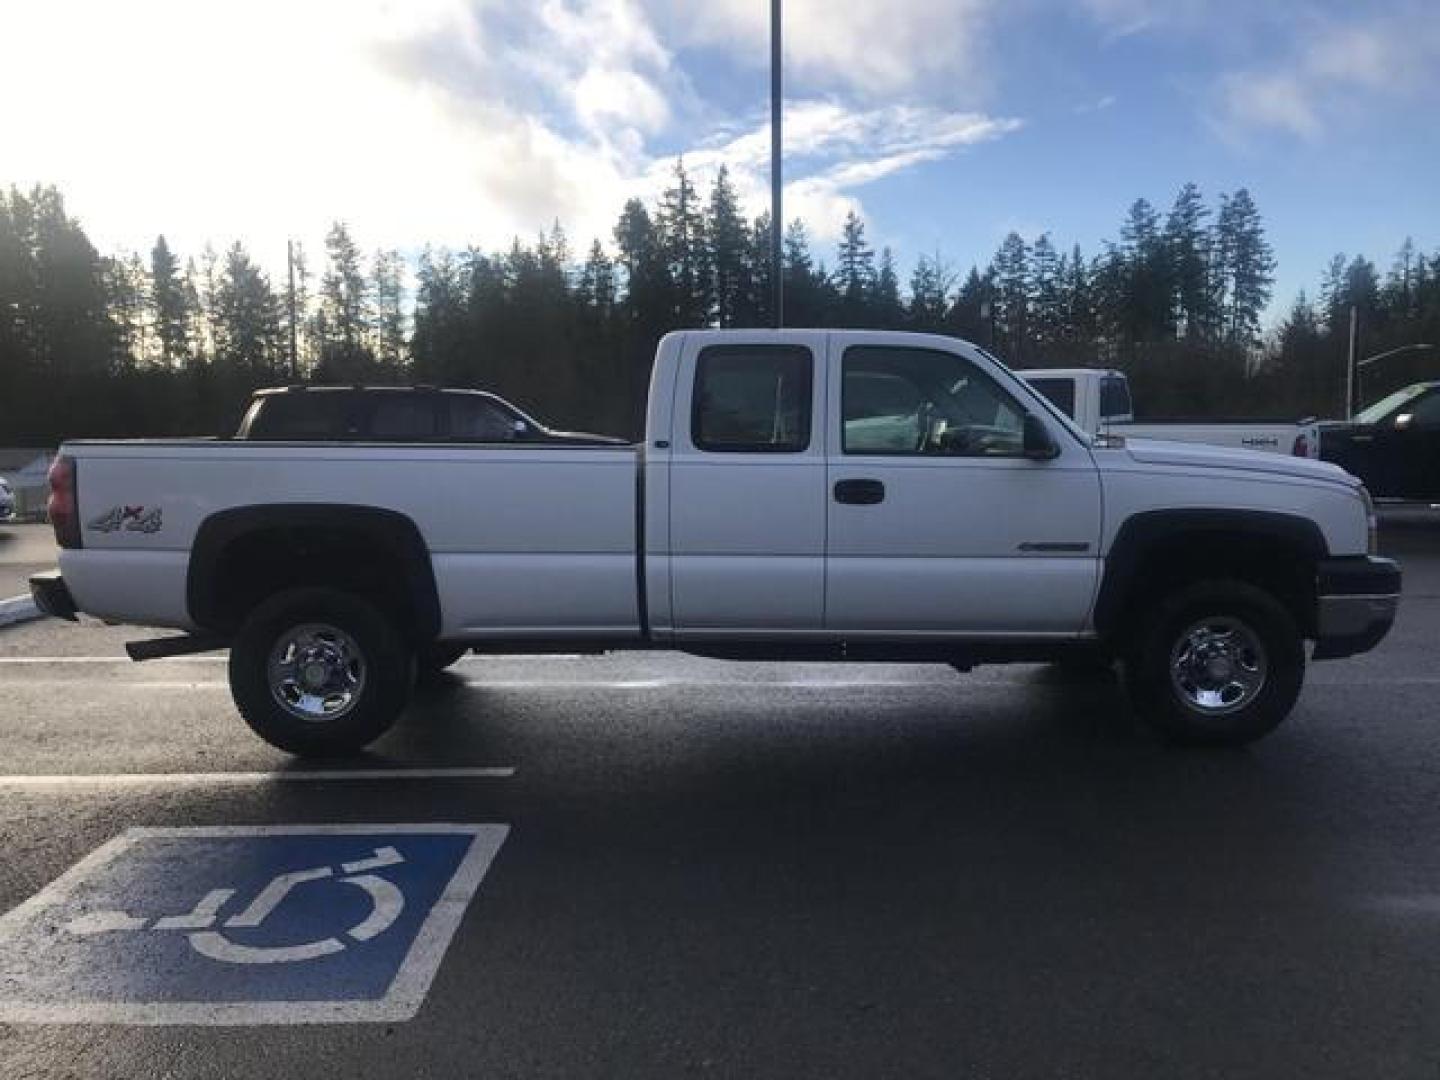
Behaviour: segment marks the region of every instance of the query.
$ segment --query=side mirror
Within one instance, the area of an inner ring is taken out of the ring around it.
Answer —
[[[524,439],[529,433],[529,425],[523,420],[516,419],[513,423],[512,428],[512,438],[517,440]]]
[[[1023,453],[1025,457],[1035,460],[1049,460],[1059,456],[1059,448],[1054,441],[1045,425],[1038,416],[1027,412],[1023,421]]]
[[[1409,429],[1413,422],[1413,413],[1402,413],[1395,417],[1393,424],[1394,428],[1398,431],[1404,431]]]

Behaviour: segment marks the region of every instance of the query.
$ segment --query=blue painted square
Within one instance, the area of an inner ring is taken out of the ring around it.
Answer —
[[[506,827],[418,825],[133,830],[96,852],[37,896],[0,920],[0,1020],[228,1023],[407,1018],[417,1009],[464,910],[505,836]]]

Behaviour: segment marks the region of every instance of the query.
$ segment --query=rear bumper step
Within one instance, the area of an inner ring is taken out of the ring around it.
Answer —
[[[77,609],[73,598],[59,571],[49,571],[33,575],[29,579],[30,592],[36,607],[45,614],[54,617],[78,622]]]

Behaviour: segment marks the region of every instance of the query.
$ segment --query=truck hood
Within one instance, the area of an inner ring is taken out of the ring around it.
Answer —
[[[1145,464],[1244,471],[1357,486],[1360,482],[1340,467],[1328,462],[1280,454],[1187,443],[1127,438],[1125,448],[1133,460]]]

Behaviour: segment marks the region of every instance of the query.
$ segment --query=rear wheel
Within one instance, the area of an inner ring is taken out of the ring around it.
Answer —
[[[1247,743],[1268,734],[1288,716],[1301,691],[1305,663],[1303,638],[1290,612],[1274,596],[1248,583],[1218,579],[1185,586],[1165,597],[1143,622],[1125,664],[1126,686],[1140,716],[1168,740],[1190,744],[1235,745]]]
[[[389,729],[408,701],[414,674],[414,654],[389,618],[362,597],[332,589],[301,589],[283,592],[264,602],[248,617],[232,645],[229,670],[232,695],[245,721],[260,737],[280,749],[305,757],[359,751]]]

